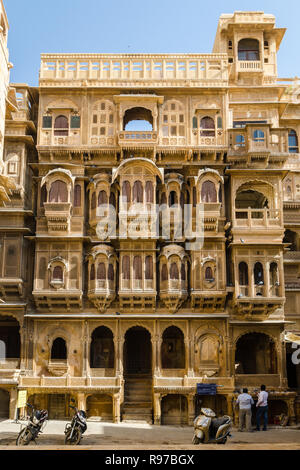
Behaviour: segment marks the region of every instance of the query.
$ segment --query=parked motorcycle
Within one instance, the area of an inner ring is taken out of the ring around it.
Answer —
[[[201,408],[201,413],[194,421],[194,434],[192,442],[194,444],[201,444],[211,443],[226,444],[227,438],[231,436],[230,431],[232,423],[232,420],[230,416],[224,415],[223,417],[217,418],[213,410],[206,408]]]
[[[40,433],[41,433],[45,426],[48,418],[48,414],[47,410],[35,410],[31,404],[27,403],[25,404],[32,409],[32,413],[31,411],[31,416],[28,416],[28,422],[26,426],[21,428],[16,441],[16,446],[28,445],[33,440],[36,444],[36,439]]]
[[[71,422],[66,425],[64,433],[65,433],[65,445],[77,445],[80,443],[83,433],[87,430],[86,417],[86,413],[82,410],[78,410],[75,406],[69,405],[70,408],[74,409],[74,414]]]

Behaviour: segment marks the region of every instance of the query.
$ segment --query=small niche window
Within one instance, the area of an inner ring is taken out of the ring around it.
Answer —
[[[66,343],[64,339],[62,338],[56,338],[53,343],[52,345],[51,352],[51,359],[54,360],[66,360],[67,358],[67,352]]]
[[[72,115],[74,116],[71,116],[71,120],[70,125],[71,129],[80,129],[81,124],[81,120],[80,116],[76,115]]]
[[[265,139],[265,133],[261,130],[255,130],[253,134],[253,138],[255,142],[263,142]]]
[[[238,134],[235,139],[235,145],[238,147],[245,147],[245,139],[244,135],[240,134]]]
[[[184,110],[183,105],[177,102],[173,102],[164,104],[163,113],[163,136],[185,136],[185,121]]]
[[[52,129],[52,116],[51,116],[45,115],[47,116],[43,116],[42,125],[43,128],[46,129]]]
[[[228,49],[231,50],[232,50],[232,46],[233,48],[232,44],[232,40],[229,40],[228,43]]]
[[[54,125],[54,135],[57,136],[68,136],[69,132],[69,124],[68,120],[66,116],[61,115],[57,117],[56,117]]]
[[[53,281],[58,281],[63,282],[63,269],[62,267],[58,265],[59,266],[55,266],[53,270],[53,274],[52,277]]]
[[[201,132],[200,131],[201,136],[205,136],[214,137],[215,135],[215,123],[213,119],[211,117],[207,116],[205,117],[203,117],[200,122],[200,126]]]

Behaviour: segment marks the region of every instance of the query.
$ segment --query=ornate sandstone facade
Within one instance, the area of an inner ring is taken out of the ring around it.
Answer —
[[[50,418],[67,416],[69,398],[74,397],[80,408],[86,409],[89,417],[113,421],[141,419],[158,424],[191,424],[200,405],[212,406],[219,412],[232,414],[235,392],[246,385],[253,394],[263,382],[270,392],[270,420],[284,412],[292,425],[299,416],[300,369],[295,361],[296,343],[300,329],[300,241],[300,183],[299,174],[300,90],[297,80],[277,79],[277,52],[285,31],[275,27],[275,17],[259,12],[238,12],[220,17],[213,54],[118,54],[42,54],[39,88],[13,84],[19,98],[17,108],[5,122],[4,174],[12,178],[16,187],[1,210],[0,319],[0,414],[15,417],[17,390],[27,390],[30,401],[50,411]],[[196,395],[197,383],[217,383],[216,398]],[[138,121],[147,122],[148,128],[135,130]]]

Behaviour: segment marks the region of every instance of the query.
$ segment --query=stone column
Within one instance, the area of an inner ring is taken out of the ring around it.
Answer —
[[[296,423],[295,406],[295,397],[294,397],[290,399],[289,398],[287,405],[288,403],[288,411],[289,421],[289,425],[295,425]]]
[[[23,322],[25,323],[21,326],[20,327],[20,340],[21,344],[20,351],[20,369],[23,370],[26,368],[26,354],[27,334],[26,321]]]
[[[154,335],[151,337],[152,351],[152,375],[158,375],[156,374],[157,368],[157,347],[158,335]]]
[[[77,395],[77,405],[78,409],[80,409],[84,411],[86,411],[86,398],[84,393],[83,392],[79,392]]]
[[[156,425],[160,425],[161,423],[161,400],[160,393],[154,393],[153,408],[154,406],[154,424]]]
[[[195,418],[195,395],[193,394],[189,394],[187,398],[188,402],[188,425],[192,426]]]
[[[86,321],[85,321],[83,326],[84,330],[83,332],[82,351],[82,374],[83,376],[87,376],[88,370],[88,325]]]
[[[113,422],[115,423],[119,423],[120,421],[120,394],[118,393],[114,394],[113,395]]]
[[[264,284],[265,284],[264,288],[265,292],[264,293],[266,297],[270,297],[271,296],[270,287],[270,264],[268,260],[265,265],[265,269]]]
[[[10,394],[9,411],[9,418],[13,420],[16,419],[17,415],[17,397],[18,393],[17,392],[17,388],[13,388],[10,390]]]

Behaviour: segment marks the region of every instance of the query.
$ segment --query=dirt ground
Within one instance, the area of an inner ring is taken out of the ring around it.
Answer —
[[[226,445],[218,445],[214,444],[193,446],[191,442],[193,435],[193,428],[187,426],[183,427],[177,426],[158,426],[134,423],[122,423],[118,424],[88,421],[88,428],[76,450],[127,450],[131,449],[142,450],[198,450],[202,449],[215,450],[300,450],[300,428],[270,428],[265,432],[238,432],[236,428],[232,430],[232,437],[228,439]],[[70,449],[70,446],[64,446],[64,429],[67,421],[53,421],[48,422],[43,433],[38,437],[37,444],[32,443],[25,449],[36,450],[49,449],[53,450]],[[16,438],[20,429],[21,423],[16,423],[10,420],[2,420],[0,424],[0,450],[13,450],[21,448],[15,446]]]

